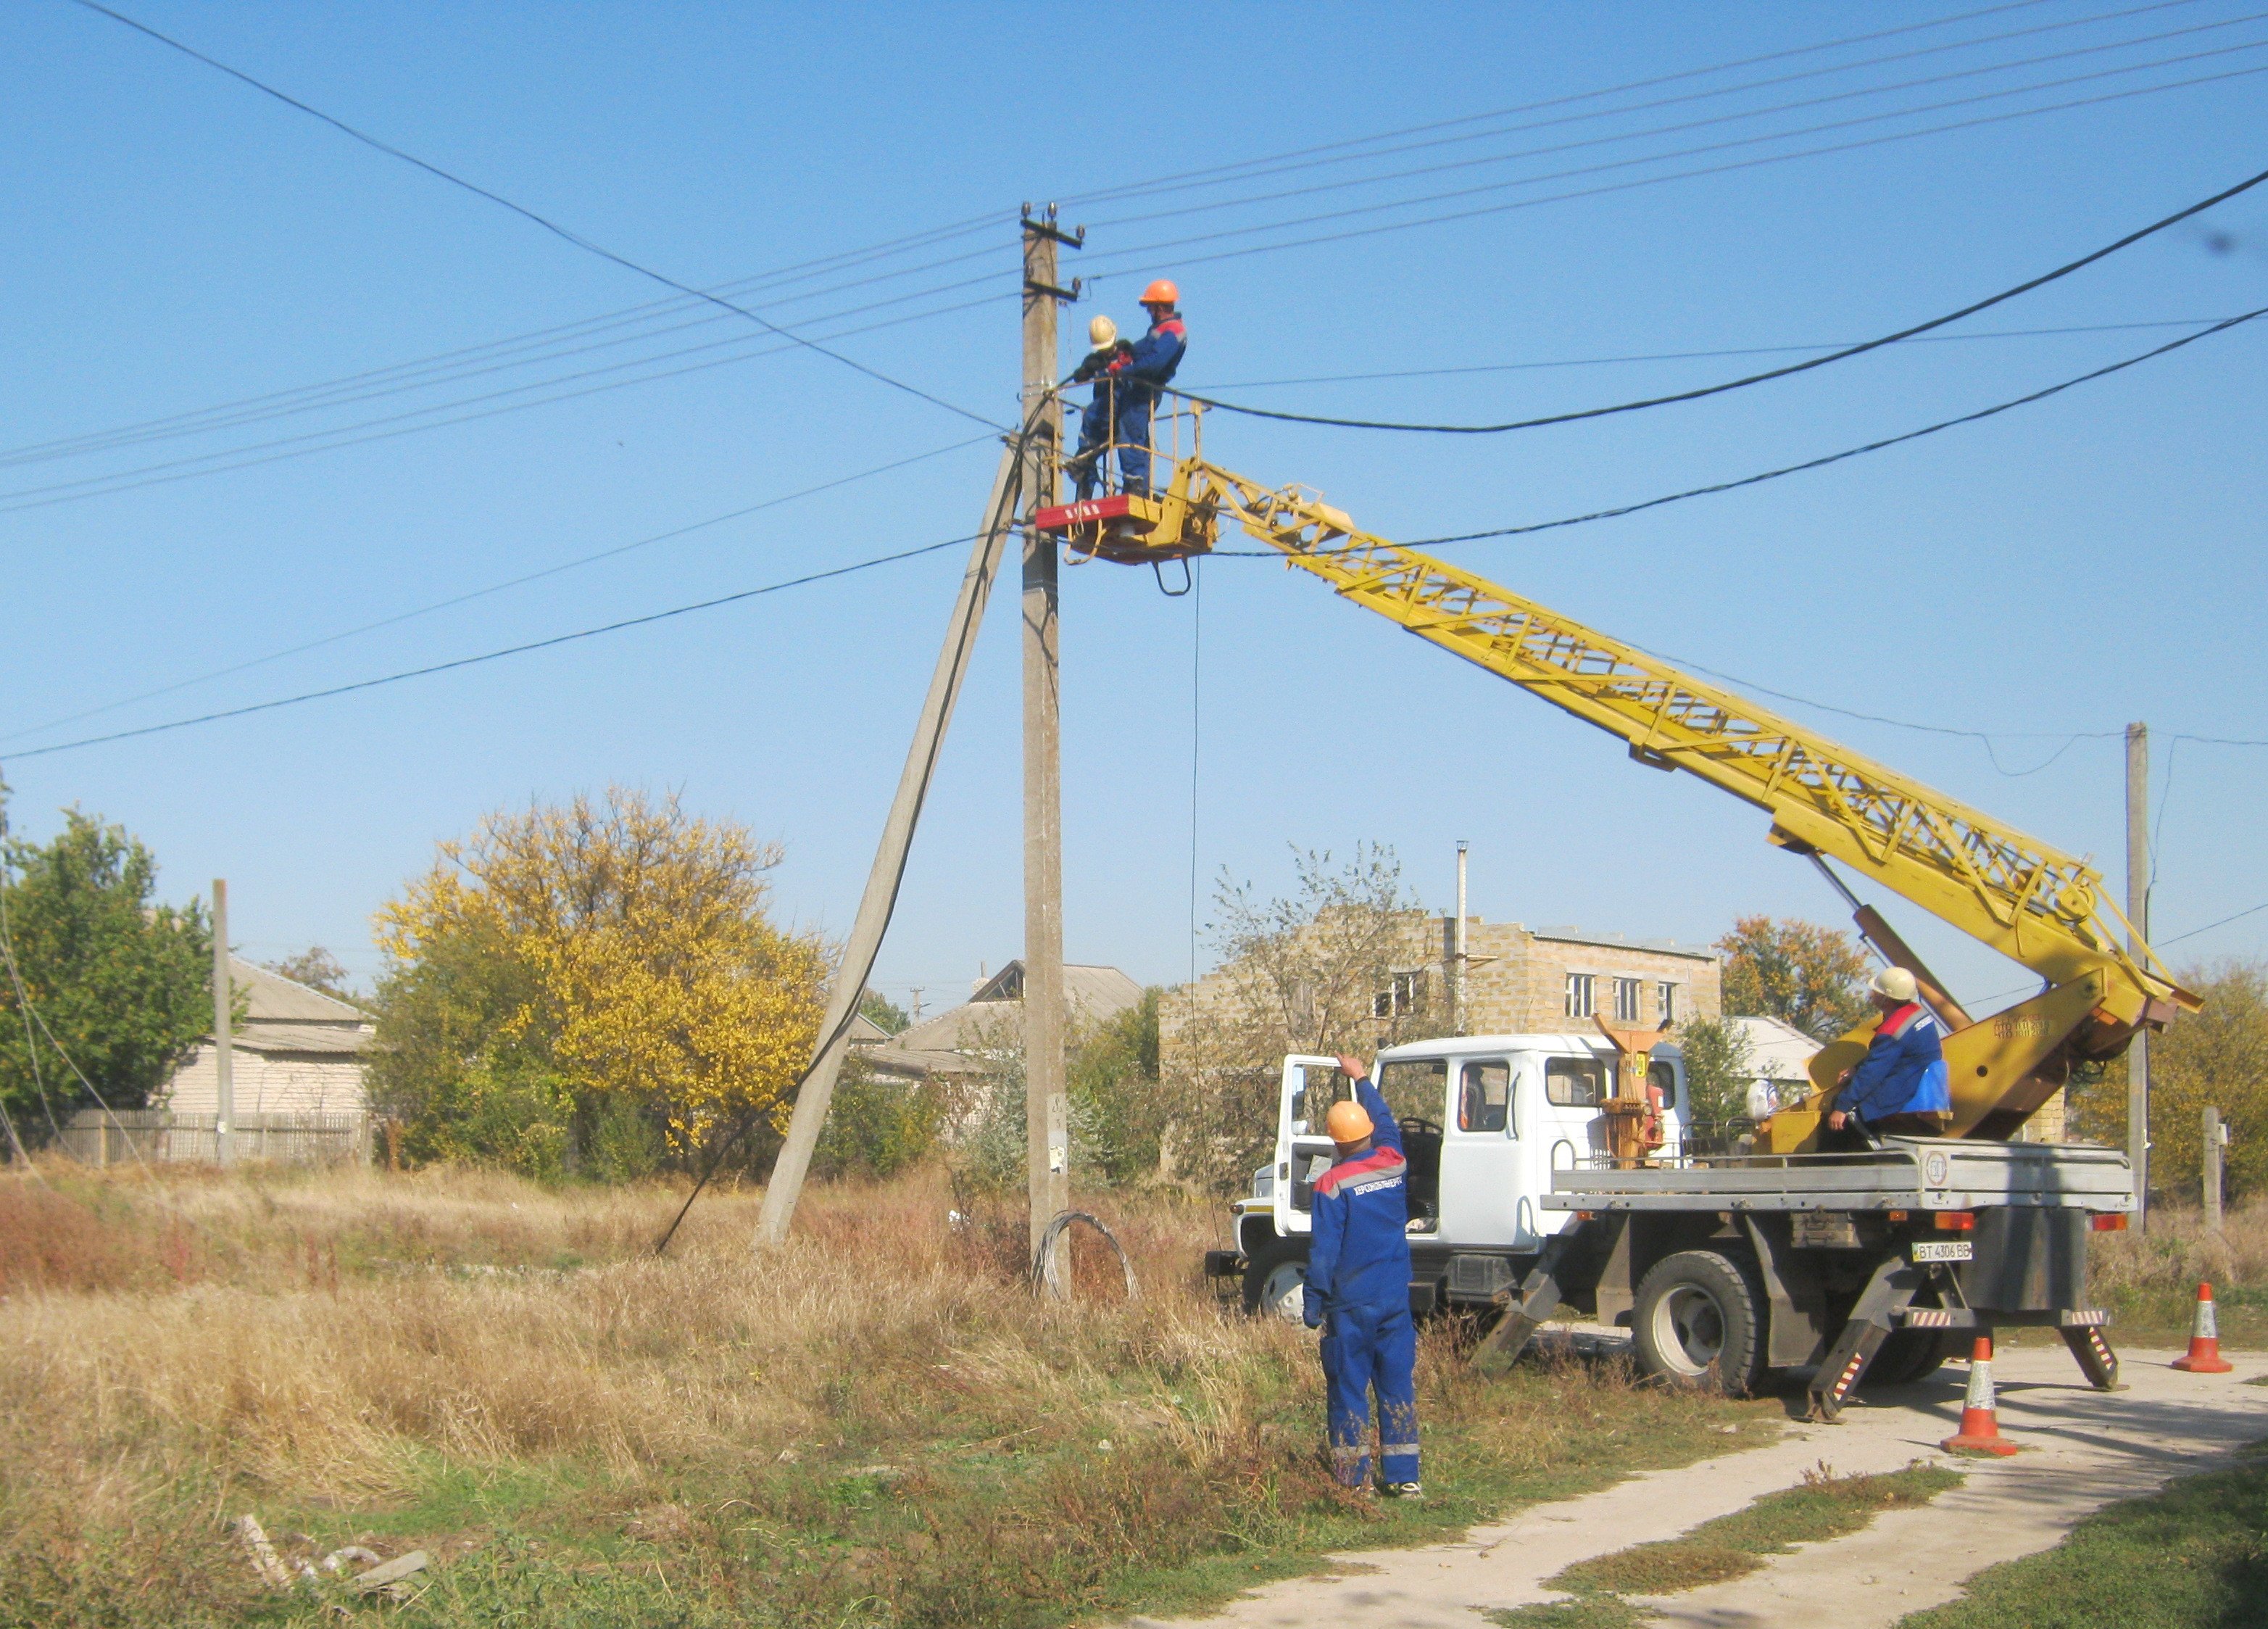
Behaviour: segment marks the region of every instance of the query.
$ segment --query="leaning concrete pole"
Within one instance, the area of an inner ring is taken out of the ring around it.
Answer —
[[[217,1109],[216,1142],[217,1163],[226,1167],[233,1159],[234,1118],[232,1022],[232,991],[229,958],[225,880],[215,879],[212,884],[212,936],[213,962],[211,982],[214,1007],[214,1043],[217,1075]]]
[[[785,1239],[847,1047],[848,1020],[861,998],[895,906],[909,847],[949,722],[972,656],[977,632],[1014,523],[1020,486],[1020,437],[1004,453],[865,891],[828,999],[814,1065],[798,1096],[788,1131],[764,1198],[755,1242],[761,1246]]]

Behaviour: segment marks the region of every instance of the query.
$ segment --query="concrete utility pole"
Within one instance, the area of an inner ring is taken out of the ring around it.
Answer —
[[[232,1024],[232,989],[229,958],[225,880],[215,879],[212,884],[212,912],[214,1040],[217,1076],[217,1115],[216,1140],[217,1162],[225,1168],[233,1159],[234,1118]]]
[[[2126,729],[2126,914],[2131,926],[2130,948],[2139,955],[2146,943],[2148,928],[2149,860],[2148,840],[2148,756],[2146,724],[2134,721]],[[2147,1031],[2137,1030],[2126,1054],[2128,1075],[2127,1139],[2136,1191],[2135,1227],[2146,1231],[2149,1161],[2148,1126],[2149,1078]]]
[[[1452,1033],[1464,1035],[1468,1018],[1467,976],[1469,965],[1467,935],[1468,841],[1457,841],[1455,914],[1453,941]]]
[[[2201,1182],[2205,1227],[2210,1235],[2218,1235],[2222,1230],[2223,1148],[2228,1137],[2217,1107],[2206,1106],[2202,1111]]]
[[[1049,1263],[1038,1260],[1042,1239],[1049,1220],[1069,1208],[1069,1136],[1062,940],[1061,824],[1057,543],[1032,526],[1026,531],[1022,578],[1022,677],[1025,930],[1023,1005],[1031,1253],[1041,1283],[1059,1297],[1069,1297],[1068,1241],[1059,1233]],[[1057,246],[1078,247],[1080,240],[1057,227],[1053,205],[1037,216],[1028,204],[1023,210],[1022,410],[1027,422],[1038,416],[1038,430],[1028,440],[1022,486],[1027,514],[1057,502],[1062,416],[1057,382],[1057,305],[1078,295],[1058,284]]]

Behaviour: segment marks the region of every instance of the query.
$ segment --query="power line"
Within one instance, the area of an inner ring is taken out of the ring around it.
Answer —
[[[1892,133],[1565,191],[1540,197],[1475,207],[1410,219],[1197,254],[1176,254],[1175,265],[1182,268],[1353,240],[1567,202],[1603,196],[1667,184],[1859,151],[2257,75],[2268,69],[2252,68],[2186,78]],[[1293,221],[1205,234],[1198,238],[1137,246],[1104,258],[1150,265],[1160,250],[1187,244],[1251,234],[1302,224]],[[1092,259],[1083,263],[1091,285],[1118,271]],[[1676,152],[1615,165],[1594,166],[1585,173],[1676,158]],[[1357,210],[1307,218],[1316,221],[1369,211]],[[1511,185],[1532,184],[1546,177],[1478,190],[1501,190]],[[1414,207],[1426,200],[1412,199],[1399,206],[1373,207]],[[1750,143],[1719,144],[1708,151]],[[1783,137],[1807,133],[1783,132]]]
[[[2198,936],[2213,930],[2268,910],[2268,901],[2173,937],[2157,941],[2159,945],[2169,945]]]
[[[2006,12],[2031,9],[2047,0],[2014,1],[1915,24],[1623,83],[1619,85],[1400,129],[1361,137],[1346,138],[1226,165],[1172,173],[1144,181],[1059,195],[1068,203],[1087,203],[1190,186],[1221,184],[1221,179],[1234,180],[1251,167],[1461,126],[1652,88],[1677,82],[1942,27]]]
[[[104,713],[407,622],[700,531],[994,439],[987,434],[898,460],[589,554],[129,696],[107,704],[11,732],[0,741],[19,740]]]
[[[1311,416],[1235,404],[1193,394],[1188,397],[1209,407],[1262,418],[1344,428],[1444,434],[1493,434],[1587,420],[1707,398],[1826,366],[1955,323],[2069,276],[2268,181],[2266,169],[2236,184],[2055,269],[1952,312],[1877,338],[1804,360],[1707,386],[1613,404],[1491,424],[1419,424]]]
[[[2147,45],[2240,26],[2262,19],[2268,12],[2253,13],[2175,29],[1926,75],[1906,80],[1843,90],[1679,122],[1336,180],[1263,193],[1249,193],[1139,214],[1114,217],[1087,223],[1092,231],[1336,192],[1696,130],[1845,101],[1889,95]],[[1459,142],[1486,140],[1561,124],[1607,118],[1834,73],[1915,55],[1948,51],[1985,41],[1958,42],[1855,63],[1663,100],[1631,107],[1568,115],[1447,140]],[[2115,67],[2098,73],[2015,87],[1989,93],[1992,97],[2003,97],[2196,59],[2193,54]],[[2195,0],[2161,0],[2161,4],[2049,26],[2055,30],[2193,4]],[[1889,119],[1975,101],[1973,98],[1916,108],[1894,109],[1868,118]],[[1426,143],[1361,157],[1377,157],[1437,144]],[[1779,140],[1796,132],[1774,132],[1754,140]],[[1528,185],[1549,176],[1518,181],[1502,185]],[[1370,208],[1398,207],[1388,203]],[[2033,28],[2018,33],[2048,32]]]
[[[2195,334],[2183,336],[2154,349],[1992,406],[1830,454],[1734,480],[1714,483],[1646,500],[1552,520],[1412,541],[1412,548],[1533,534],[1625,516],[1692,498],[1747,488],[1792,475],[1809,471],[1987,418],[2054,396],[2071,388],[2123,371],[2268,314],[2268,306],[2220,321]]]
[[[1721,348],[1356,373],[1228,381],[1205,387],[1213,390],[1264,388],[1316,384],[1366,382],[1467,375],[1782,354],[1815,353],[1842,349],[1858,342],[1839,342]],[[2205,328],[2220,319],[2187,319],[2053,327],[1918,336],[1910,342],[1916,344],[1960,343],[2022,337],[2062,336],[2154,329]]]
[[[575,247],[690,298],[706,301],[738,313],[773,333],[888,387],[976,423],[1005,431],[1007,427],[770,321],[749,309],[640,263],[583,236],[514,201],[361,130],[318,108],[95,0],[74,0],[79,6],[127,26],[332,128],[365,145],[514,213]]]
[[[728,594],[556,636],[396,673],[166,722],[17,752],[10,756],[18,761],[106,743],[151,735],[375,689],[413,679],[453,671],[667,620],[910,559],[973,541],[973,534]]]

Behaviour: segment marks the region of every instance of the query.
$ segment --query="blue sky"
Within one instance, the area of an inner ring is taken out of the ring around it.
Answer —
[[[2226,0],[2128,7],[2040,0],[1874,41],[1382,144],[1476,137],[1202,189],[1097,198],[1108,188],[1955,17],[1944,6],[940,6],[932,8],[146,4],[135,16],[676,278],[718,284],[988,217],[967,233],[750,293],[775,320],[837,334],[844,354],[997,418],[1012,411],[1017,365],[1013,209],[1048,197],[1086,223],[1094,299],[1066,313],[1064,345],[1098,308],[1129,325],[1150,276],[1179,277],[1193,340],[1182,382],[1298,411],[1491,421],[1708,382],[1761,359],[1599,360],[1865,339],[2022,280],[2268,166],[2268,74],[2034,114],[2035,107],[2268,65],[2268,24]],[[973,425],[806,350],[767,357],[727,319],[602,350],[623,328],[451,365],[364,384],[313,411],[32,455],[21,452],[645,307],[666,292],[63,0],[0,11],[7,297],[0,315],[0,540],[11,636],[0,647],[0,749],[18,831],[43,837],[74,802],[144,837],[176,898],[226,874],[240,947],[265,959],[320,941],[368,977],[370,911],[486,810],[622,782],[663,789],[785,844],[777,897],[798,922],[846,928],[961,566],[959,550],[490,666],[217,724],[29,759],[22,749],[438,662],[961,534],[973,526],[996,453],[981,443],[466,604],[52,728],[48,721],[959,441]],[[2122,747],[2104,733],[2141,718],[2156,732],[2161,940],[2268,899],[2263,751],[2169,738],[2264,736],[2263,321],[2014,414],[1824,470],[1633,518],[1453,551],[1508,586],[1646,646],[1833,706],[2000,736],[1985,744],[1786,706],[1835,737],[2122,874]],[[1390,843],[1428,903],[1447,903],[1455,840],[1469,838],[1480,915],[1705,941],[1748,910],[1840,918],[1811,869],[1765,846],[1761,816],[1688,778],[1638,774],[1616,744],[1263,561],[1217,560],[1203,571],[1197,868],[1284,886],[1290,848]],[[2073,277],[1962,326],[1979,338],[1910,345],[1712,402],[1498,439],[1404,437],[1216,418],[1208,452],[1256,478],[1314,485],[1378,532],[1408,538],[1552,518],[1788,463],[1987,405],[2161,343],[2182,328],[2014,335],[2219,318],[2268,303],[2268,187]],[[1189,966],[1193,599],[1162,599],[1147,573],[1092,565],[1065,573],[1066,951],[1167,981]],[[1020,948],[1019,767],[1013,622],[1005,596],[986,630],[878,981],[938,1006]],[[2005,993],[2023,972],[1893,908],[1966,997]],[[1152,244],[1481,185],[1498,191],[1174,248]],[[2172,947],[2181,960],[2260,953],[2268,910]],[[515,396],[475,397],[702,343],[711,350]],[[1468,168],[1272,200],[1259,195],[1470,158]],[[727,357],[713,367],[502,413],[526,399]],[[1373,225],[1395,230],[1222,259],[1221,251]]]

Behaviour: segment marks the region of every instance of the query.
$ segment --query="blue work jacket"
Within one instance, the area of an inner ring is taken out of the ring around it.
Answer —
[[[1377,1087],[1366,1079],[1356,1083],[1356,1096],[1373,1122],[1373,1148],[1359,1155],[1339,1160],[1314,1185],[1303,1315],[1310,1328],[1320,1324],[1329,1311],[1341,1307],[1360,1307],[1381,1312],[1407,1308],[1412,1262],[1405,1227],[1409,1220],[1407,1169],[1400,1130]]]
[[[1950,1111],[1949,1075],[1942,1053],[1943,1031],[1933,1015],[1918,1002],[1911,1002],[1887,1014],[1871,1040],[1868,1051],[1837,1098],[1834,1106],[1871,1123],[1900,1113]]]
[[[1152,393],[1172,380],[1186,351],[1187,337],[1183,321],[1177,313],[1154,324],[1141,340],[1135,342],[1123,365],[1109,375],[1124,394],[1128,387]]]

